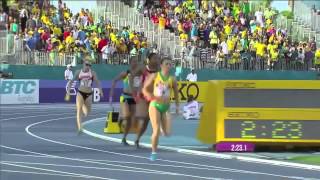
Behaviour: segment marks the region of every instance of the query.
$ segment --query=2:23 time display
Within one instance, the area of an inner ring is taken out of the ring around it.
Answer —
[[[263,137],[275,139],[298,139],[302,138],[303,134],[302,127],[302,123],[295,121],[274,121],[270,123],[256,123],[255,121],[251,121],[247,120],[249,121],[243,121],[241,124],[241,138],[259,138]]]

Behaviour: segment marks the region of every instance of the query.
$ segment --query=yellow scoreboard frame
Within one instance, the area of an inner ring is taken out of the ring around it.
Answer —
[[[218,81],[213,80],[208,82],[207,96],[201,116],[197,134],[197,138],[204,143],[213,144],[221,142],[248,142],[266,144],[282,143],[285,144],[303,144],[320,143],[320,139],[317,135],[315,139],[301,139],[302,130],[297,137],[290,134],[290,139],[289,136],[274,136],[274,132],[280,132],[280,130],[273,130],[272,138],[256,138],[256,136],[251,136],[231,137],[226,137],[225,130],[227,124],[226,119],[234,124],[240,124],[236,121],[248,120],[248,123],[255,121],[256,124],[263,123],[270,121],[281,126],[286,126],[286,123],[290,123],[294,121],[299,125],[305,123],[320,123],[320,106],[314,107],[285,108],[255,107],[229,107],[231,106],[225,107],[226,96],[225,95],[226,90],[235,90],[234,92],[245,90],[256,90],[271,91],[269,92],[280,90],[305,91],[309,92],[310,90],[320,94],[320,81],[310,80],[224,80]],[[265,133],[261,133],[261,136],[265,135],[269,132]],[[237,131],[234,126],[230,128]],[[266,128],[265,124],[260,127]],[[320,99],[313,99],[316,101],[320,101]],[[312,126],[308,125],[310,130]],[[252,125],[256,128],[255,124]]]

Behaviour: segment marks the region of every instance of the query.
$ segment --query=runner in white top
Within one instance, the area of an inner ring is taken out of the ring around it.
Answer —
[[[91,110],[92,98],[92,84],[94,80],[96,84],[99,89],[100,96],[103,97],[103,92],[100,83],[96,74],[92,69],[91,71],[91,65],[89,61],[84,61],[82,69],[77,71],[76,72],[74,77],[73,80],[69,81],[67,90],[66,101],[70,101],[70,89],[72,84],[74,80],[79,80],[80,83],[76,99],[77,111],[77,122],[78,132],[81,132],[82,128],[81,123],[83,114],[86,117]]]

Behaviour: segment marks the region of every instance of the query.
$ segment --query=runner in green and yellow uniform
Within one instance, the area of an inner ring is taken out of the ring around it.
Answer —
[[[150,158],[151,162],[152,161],[156,160],[156,154],[160,132],[160,128],[162,130],[164,135],[168,136],[170,133],[171,124],[170,121],[170,112],[168,112],[170,107],[170,103],[171,91],[174,90],[174,96],[176,103],[176,112],[179,113],[179,109],[178,92],[177,83],[174,77],[170,76],[169,73],[171,66],[171,60],[166,58],[161,60],[161,68],[160,72],[150,75],[146,81],[143,88],[143,92],[146,97],[151,101],[149,107],[149,114],[152,127],[153,131],[151,139],[152,143],[152,152]]]

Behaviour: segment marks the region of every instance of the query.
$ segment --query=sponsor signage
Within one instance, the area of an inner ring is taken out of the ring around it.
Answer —
[[[39,80],[13,79],[1,79],[0,82],[0,104],[38,104],[39,102]]]
[[[40,88],[39,99],[40,103],[68,103],[64,99],[64,98],[66,94],[67,85],[67,81],[63,80],[40,80]],[[92,98],[92,102],[98,103],[99,102],[108,102],[109,100],[109,93],[111,86],[112,81],[101,81],[102,88],[104,95],[104,97],[100,97],[99,91],[96,85],[94,84],[93,83],[92,93],[93,91]],[[75,103],[76,99],[76,95],[78,90],[78,82],[74,82],[71,87],[70,91],[70,95],[71,95],[69,103]],[[122,83],[118,82],[116,87],[114,91],[113,101],[115,102],[119,102],[120,96],[122,92]]]

